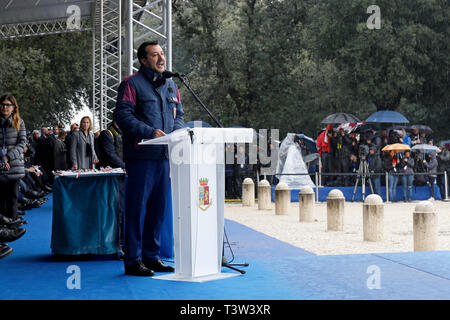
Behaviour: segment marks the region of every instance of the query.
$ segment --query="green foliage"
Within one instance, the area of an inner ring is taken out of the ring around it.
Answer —
[[[89,101],[92,93],[92,68],[90,36],[86,33],[67,33],[52,36],[24,38],[0,42],[0,92],[10,92],[15,95],[19,103],[20,113],[26,124],[28,130],[45,126],[67,123],[71,120],[75,112],[81,109],[85,101]]]
[[[376,110],[389,109],[400,111],[413,123],[426,124],[435,129],[435,138],[448,138],[447,124],[450,120],[449,99],[450,42],[449,31],[450,9],[446,0],[380,0],[376,2],[381,11],[381,29],[370,30],[366,24],[370,14],[366,10],[374,2],[367,0],[175,0],[173,4],[173,69],[187,74],[191,87],[225,126],[241,125],[258,129],[280,129],[281,139],[288,132],[301,132],[314,137],[322,126],[320,122],[327,115],[337,112],[350,112],[363,120]],[[0,91],[10,91],[18,97],[21,113],[29,128],[65,122],[86,102],[90,104],[92,94],[91,49],[90,33],[71,33],[52,36],[36,37],[0,42]],[[214,123],[181,83],[180,88],[187,121],[198,120]]]
[[[370,15],[366,10],[373,2],[366,0],[321,1],[273,0],[236,0],[231,2],[223,0],[176,1],[174,33],[175,69],[187,72],[192,86],[207,105],[214,111],[225,126],[240,125],[256,128],[279,128],[282,136],[288,132],[302,132],[315,136],[322,118],[334,112],[351,112],[363,120],[376,110],[390,109],[404,112],[412,123],[423,123],[437,129],[435,137],[444,137],[448,132],[441,132],[449,118],[449,39],[448,34],[449,8],[446,0],[381,0],[376,3],[381,8],[381,29],[368,30],[366,23]],[[199,119],[213,123],[186,91],[182,90],[184,105],[188,120]]]

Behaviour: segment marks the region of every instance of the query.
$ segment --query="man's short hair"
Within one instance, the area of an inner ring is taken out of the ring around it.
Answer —
[[[150,45],[156,46],[154,45],[159,45],[159,42],[156,40],[152,41],[147,41],[142,43],[139,47],[137,52],[137,56],[140,64],[142,65],[141,60],[141,59],[145,59],[147,55],[146,47]]]

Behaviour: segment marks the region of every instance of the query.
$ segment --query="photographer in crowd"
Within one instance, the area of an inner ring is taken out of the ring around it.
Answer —
[[[369,154],[367,160],[368,164],[368,168],[370,175],[371,181],[372,179],[374,189],[374,193],[380,195],[381,197],[381,177],[379,174],[383,172],[383,164],[381,159],[379,155],[378,148],[376,145],[372,145],[369,150]]]
[[[430,187],[432,201],[433,200],[435,199],[435,189],[437,174],[438,162],[436,158],[436,152],[432,151],[429,155],[429,161],[423,160],[423,162],[429,174],[428,176],[428,180]]]
[[[412,187],[414,176],[414,159],[412,159],[410,155],[410,151],[405,151],[405,152],[402,158],[399,166],[403,175],[401,175],[402,184],[403,190],[403,198],[405,202],[411,202],[412,200]]]

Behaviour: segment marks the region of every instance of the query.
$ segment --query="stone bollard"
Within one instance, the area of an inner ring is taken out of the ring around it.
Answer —
[[[422,201],[416,205],[413,215],[413,224],[414,246],[414,251],[432,251],[437,250],[438,246],[438,218],[435,209],[434,205],[429,201]]]
[[[302,222],[314,222],[314,211],[313,213],[314,198],[315,194],[312,188],[308,186],[304,186],[306,187],[302,187],[299,193],[299,221]]]
[[[263,179],[258,184],[258,210],[271,210],[272,208],[271,195],[271,188],[270,184],[267,180]]]
[[[338,189],[334,189],[328,194],[327,201],[327,231],[343,231],[344,225],[344,210],[345,198],[342,192]]]
[[[247,178],[243,180],[242,191],[242,205],[245,206],[254,206],[255,202],[255,192],[254,183],[252,179],[251,178]]]
[[[275,190],[275,214],[278,215],[287,215],[289,211],[290,205],[290,200],[291,195],[290,194],[290,190],[287,184],[285,183],[278,183]]]
[[[370,194],[365,200],[363,206],[363,241],[369,241],[378,242],[384,240],[384,206],[382,198],[376,194]]]

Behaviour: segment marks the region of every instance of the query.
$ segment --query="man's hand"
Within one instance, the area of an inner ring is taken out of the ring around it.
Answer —
[[[10,169],[10,165],[8,161],[8,159],[5,155],[4,157],[5,168],[8,172]]]
[[[156,129],[154,133],[153,139],[154,138],[160,138],[158,137],[166,136],[166,135],[162,130],[158,129]]]

